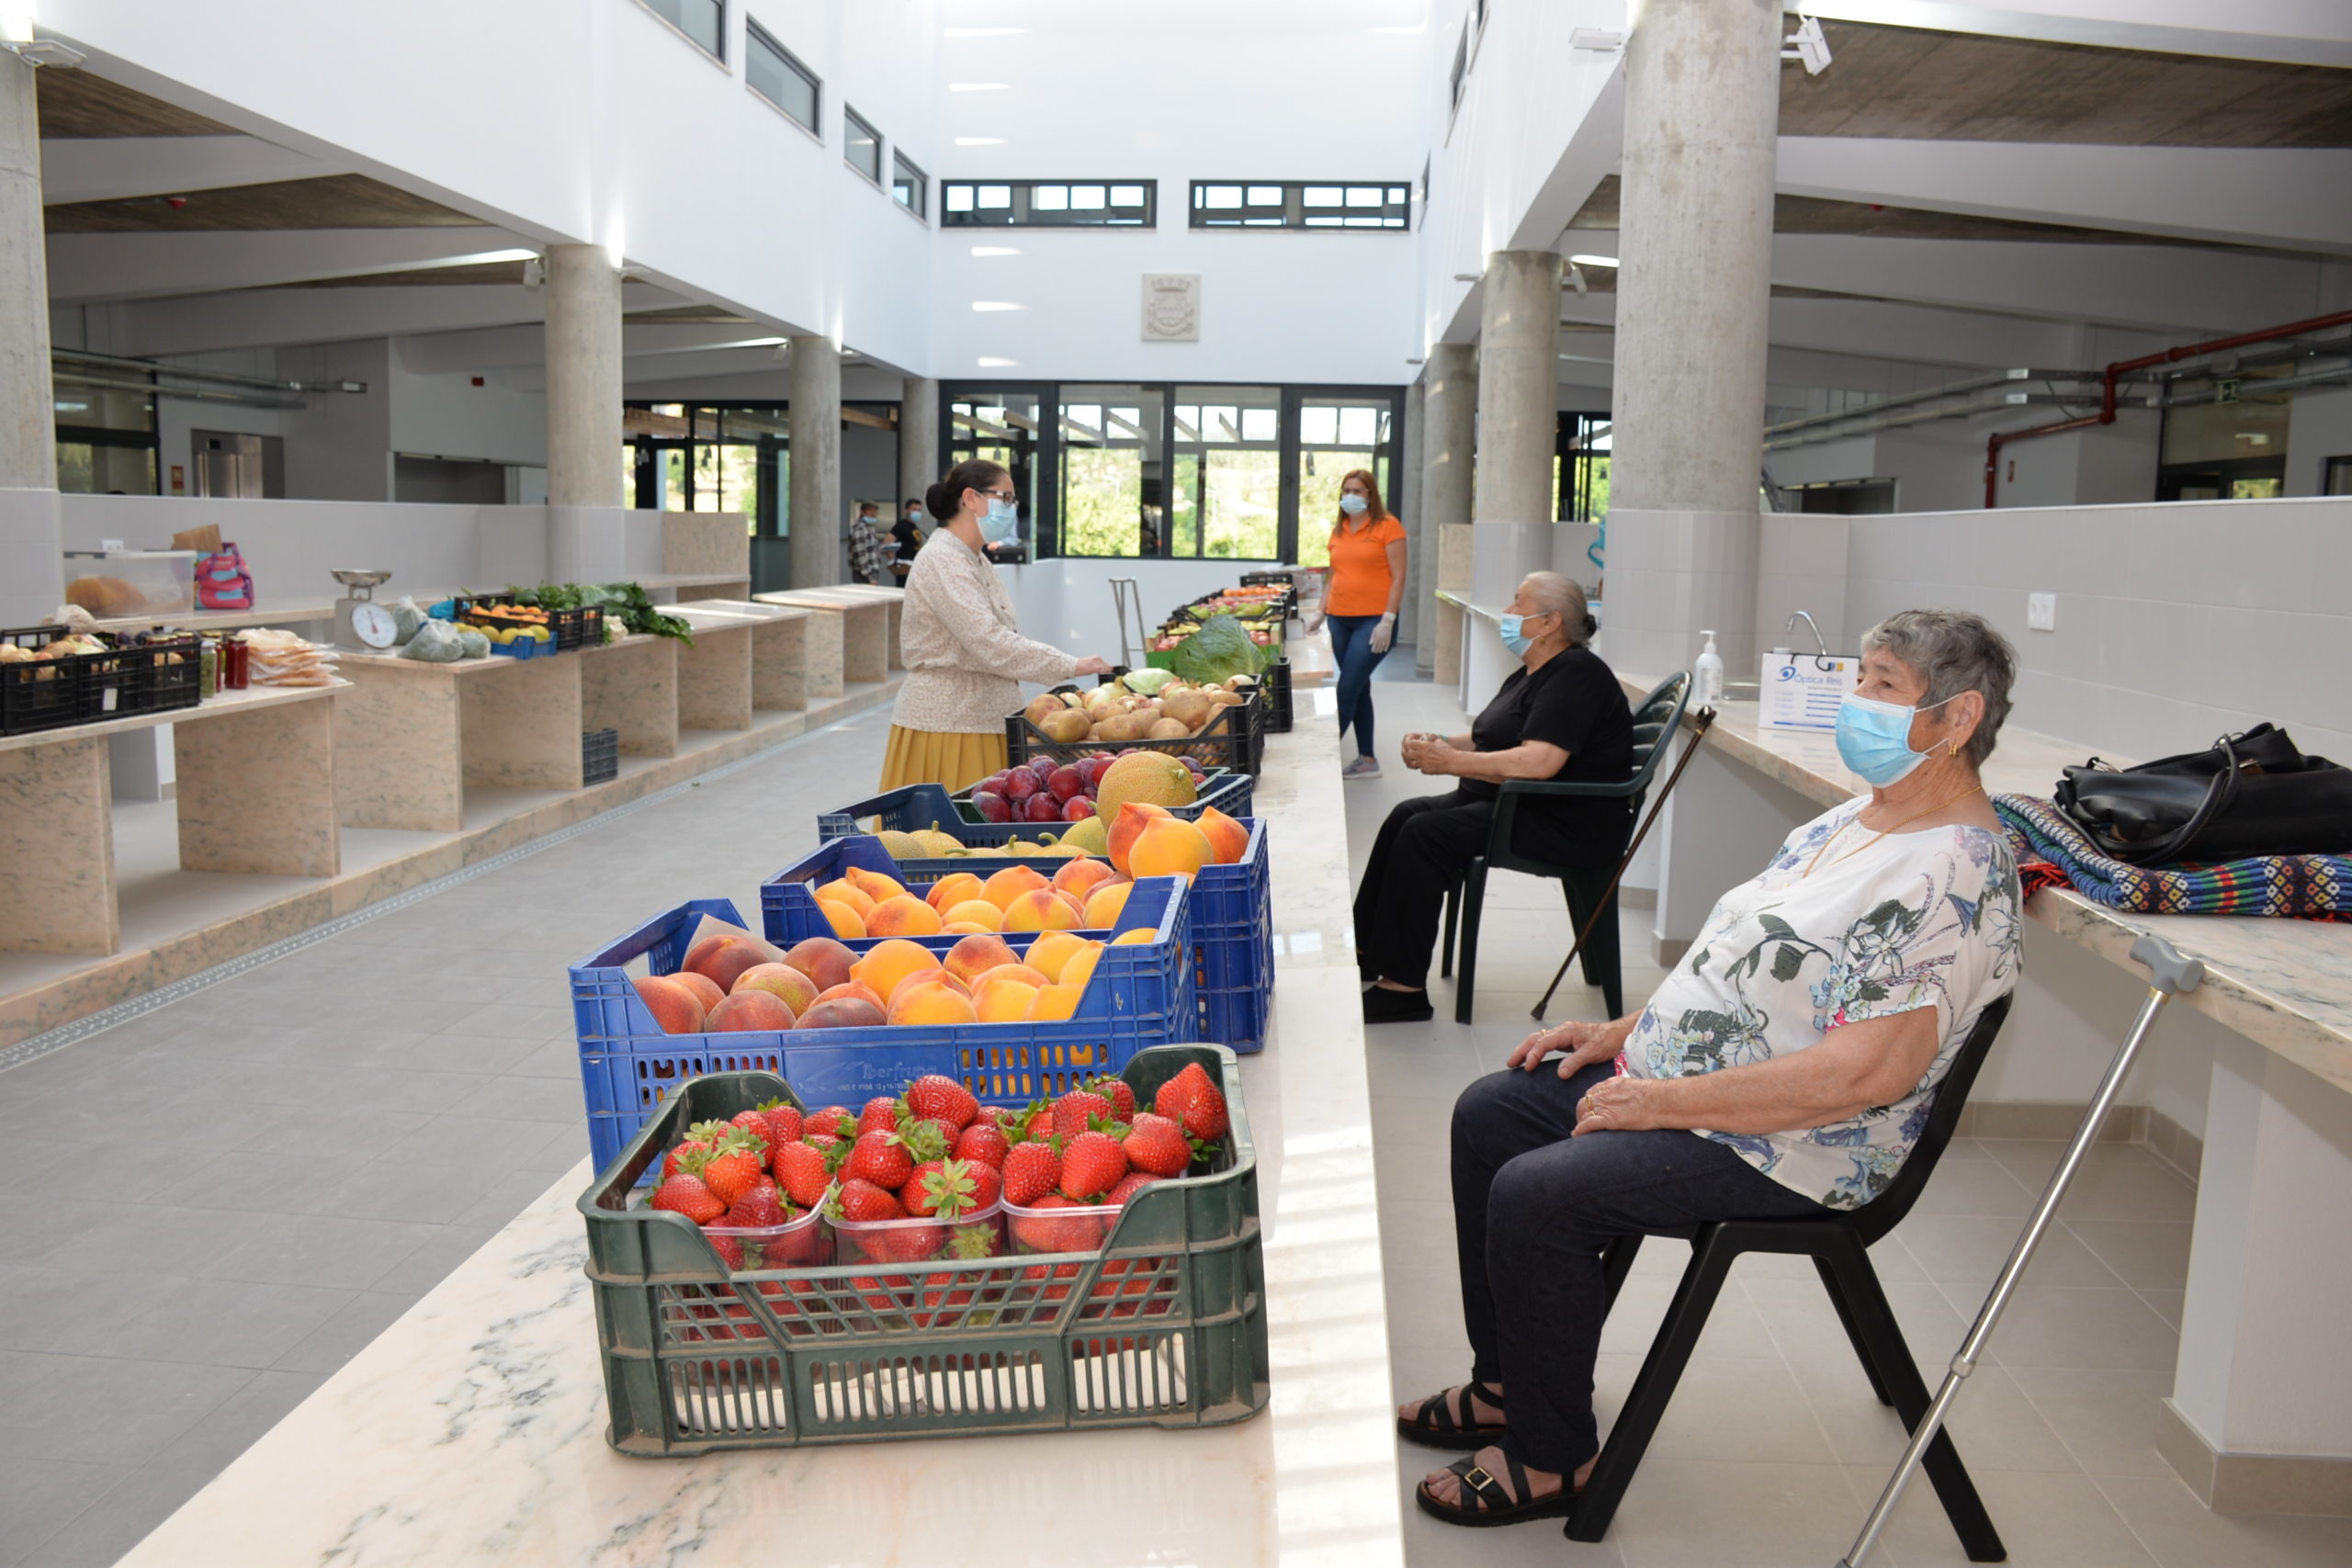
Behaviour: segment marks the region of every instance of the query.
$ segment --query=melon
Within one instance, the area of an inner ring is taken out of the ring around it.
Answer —
[[[1198,794],[1190,771],[1180,759],[1161,752],[1130,752],[1118,758],[1103,772],[1097,788],[1096,807],[1099,818],[1114,818],[1120,807],[1131,801],[1170,808],[1193,804]]]

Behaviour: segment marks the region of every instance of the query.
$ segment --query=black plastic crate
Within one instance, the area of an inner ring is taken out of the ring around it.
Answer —
[[[1054,741],[1027,719],[1025,711],[1005,716],[1009,765],[1017,765],[1038,756],[1049,756],[1067,763],[1101,750],[1121,755],[1133,751],[1159,751],[1178,756],[1192,755],[1205,767],[1220,767],[1254,775],[1260,767],[1264,696],[1262,687],[1241,704],[1223,707],[1198,734],[1180,739],[1115,742],[1085,740],[1065,743]],[[1077,690],[1073,684],[1054,687],[1054,691]]]
[[[0,662],[0,735],[31,733],[76,724],[85,721],[85,669],[77,657],[53,660]],[[62,626],[47,626],[0,631],[0,643],[38,650],[68,634]]]
[[[1261,673],[1261,692],[1265,706],[1262,727],[1263,733],[1290,733],[1293,728],[1293,702],[1290,663],[1286,657],[1273,662]]]
[[[201,700],[202,638],[193,634],[145,637],[138,642],[124,642],[108,653],[79,656],[85,665],[84,698],[87,721],[195,707]]]
[[[618,732],[615,727],[582,733],[582,787],[613,781],[618,774]]]
[[[571,651],[582,648],[601,646],[604,640],[603,612],[599,607],[548,611],[558,651]]]

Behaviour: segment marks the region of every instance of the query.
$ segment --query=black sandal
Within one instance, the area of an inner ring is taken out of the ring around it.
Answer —
[[[1447,1523],[1470,1528],[1489,1528],[1536,1519],[1557,1517],[1573,1513],[1577,1500],[1577,1489],[1565,1483],[1559,1492],[1531,1501],[1514,1501],[1513,1493],[1524,1500],[1529,1491],[1528,1476],[1519,1461],[1504,1454],[1513,1491],[1510,1492],[1470,1456],[1444,1468],[1457,1477],[1463,1489],[1463,1505],[1447,1505],[1430,1495],[1426,1481],[1416,1485],[1416,1500],[1421,1510]]]
[[[1448,1403],[1448,1390],[1424,1400],[1414,1418],[1397,1417],[1397,1434],[1406,1440],[1425,1447],[1457,1451],[1465,1447],[1477,1448],[1498,1440],[1508,1430],[1505,1423],[1465,1423],[1459,1420]],[[1468,1399],[1473,1396],[1498,1410],[1506,1409],[1502,1393],[1476,1381],[1462,1385],[1462,1412],[1469,1414]]]

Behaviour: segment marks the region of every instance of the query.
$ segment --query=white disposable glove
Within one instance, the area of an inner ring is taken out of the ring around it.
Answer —
[[[1318,612],[1309,612],[1305,615],[1304,627],[1305,634],[1310,637],[1316,635],[1321,628],[1324,623],[1324,615]]]
[[[1376,653],[1385,653],[1391,646],[1396,618],[1393,614],[1383,614],[1370,637],[1370,649]]]

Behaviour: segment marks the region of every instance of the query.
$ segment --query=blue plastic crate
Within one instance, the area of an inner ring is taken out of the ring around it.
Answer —
[[[1070,1020],[1054,1021],[678,1034],[663,1033],[634,988],[630,965],[642,959],[641,974],[673,974],[704,915],[742,924],[730,900],[695,900],[664,913],[570,969],[592,1148],[599,1170],[608,1164],[671,1091],[688,1078],[709,1072],[764,1071],[787,1077],[809,1103],[856,1105],[931,1072],[956,1077],[985,1103],[1017,1105],[1062,1092],[1100,1073],[1118,1073],[1139,1049],[1193,1038],[1199,1023],[1190,889],[1178,878],[1149,878],[1136,884],[1118,930],[1154,927],[1160,934],[1153,942],[1105,947]],[[831,935],[811,903],[814,923],[782,940],[788,945],[811,934]],[[960,938],[944,935],[910,939],[944,955]],[[1023,954],[1035,934],[1007,932],[1004,940]],[[884,939],[862,939],[844,944],[862,954]]]
[[[1021,839],[1035,841],[1042,833],[1060,834],[1069,823],[988,822],[979,820],[969,803],[970,788],[952,795],[937,783],[924,783],[905,786],[818,817],[819,837],[825,840],[866,833],[865,820],[878,818],[878,829],[908,832],[937,827],[969,845],[1001,845]],[[1171,808],[1171,815],[1194,820],[1211,807],[1238,819],[1252,815],[1252,779],[1246,773],[1212,769],[1193,804]]]
[[[1238,863],[1204,866],[1193,880],[1190,904],[1202,1039],[1228,1046],[1238,1054],[1253,1054],[1264,1047],[1273,977],[1268,833],[1262,819],[1240,818],[1250,841]],[[815,852],[763,883],[763,915],[767,940],[784,945],[831,930],[813,890],[855,866],[890,875],[920,897],[932,882],[961,871],[984,875],[1013,861],[932,858],[895,861],[876,837],[862,835],[827,840]],[[964,830],[943,824],[943,829],[964,838]],[[1125,926],[1148,923],[1122,917]]]

